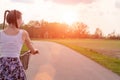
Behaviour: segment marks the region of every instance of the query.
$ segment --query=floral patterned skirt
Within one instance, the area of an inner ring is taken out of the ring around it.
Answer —
[[[23,66],[22,65],[19,58],[15,57],[16,58],[10,57],[1,57],[0,60],[0,80],[26,80],[26,77]]]

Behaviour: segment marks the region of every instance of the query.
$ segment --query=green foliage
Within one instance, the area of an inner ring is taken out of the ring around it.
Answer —
[[[28,49],[25,44],[24,44],[22,48],[21,53],[22,54],[27,51],[28,51]]]

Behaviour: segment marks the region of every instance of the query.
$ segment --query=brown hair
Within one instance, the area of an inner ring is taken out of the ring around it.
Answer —
[[[5,18],[8,24],[14,24],[16,26],[16,28],[18,28],[18,25],[17,25],[17,19],[20,19],[22,16],[21,15],[23,14],[20,11],[17,10],[11,10],[11,11],[8,10],[5,11],[5,13],[4,13],[4,22],[3,22],[3,29],[5,24]],[[8,13],[8,14],[7,14]],[[6,16],[7,15],[7,16]]]

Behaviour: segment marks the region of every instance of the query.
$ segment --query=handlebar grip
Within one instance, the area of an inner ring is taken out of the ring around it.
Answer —
[[[39,53],[38,49],[37,51],[36,49],[35,53]]]
[[[38,54],[40,52],[37,50],[32,54]],[[31,51],[28,52],[33,53]]]

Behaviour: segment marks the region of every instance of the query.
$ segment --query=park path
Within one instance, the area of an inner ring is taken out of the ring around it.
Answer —
[[[36,48],[39,49],[40,54],[34,55],[31,56],[30,59],[29,69],[26,72],[28,79],[29,80],[120,80],[120,76],[119,76],[107,69],[93,61],[89,59],[84,56],[79,54],[71,49],[59,44],[51,42],[43,41],[34,41],[33,43]]]

